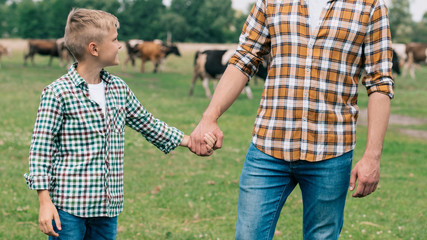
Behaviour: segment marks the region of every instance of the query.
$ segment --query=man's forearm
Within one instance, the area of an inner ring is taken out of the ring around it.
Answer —
[[[223,75],[216,88],[212,99],[208,107],[203,115],[203,120],[211,121],[215,121],[230,107],[240,94],[248,80],[248,77],[237,68],[233,65],[229,65]]]
[[[369,95],[368,112],[368,130],[367,143],[365,151],[365,155],[375,159],[380,159],[382,151],[383,143],[386,131],[388,124],[390,112],[390,99],[387,95],[376,92]]]

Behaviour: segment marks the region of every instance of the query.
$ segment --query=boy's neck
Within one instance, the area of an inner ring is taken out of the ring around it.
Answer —
[[[93,65],[95,64],[90,64],[84,61],[80,62],[79,62],[76,69],[77,73],[89,84],[97,84],[101,82],[100,73],[102,69],[103,68]]]

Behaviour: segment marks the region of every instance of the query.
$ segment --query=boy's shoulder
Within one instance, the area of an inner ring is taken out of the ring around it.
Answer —
[[[60,93],[70,89],[71,85],[72,87],[72,82],[69,75],[67,73],[57,79],[45,87],[44,92],[49,90],[54,92],[55,93]]]

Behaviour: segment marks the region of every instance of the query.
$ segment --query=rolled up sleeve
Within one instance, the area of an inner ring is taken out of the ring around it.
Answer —
[[[362,82],[366,88],[369,95],[374,92],[379,92],[387,95],[392,99],[394,96],[394,83],[392,73],[392,50],[390,29],[389,22],[387,15],[387,8],[384,1],[378,0],[373,9],[371,15],[371,19],[365,39],[364,43],[365,65],[365,70],[367,74],[364,78]]]
[[[233,64],[250,78],[256,73],[259,65],[262,61],[262,57],[270,52],[270,46],[271,42],[269,30],[266,21],[266,7],[265,0],[258,0],[252,9],[245,23],[239,39],[239,44],[235,54],[230,60],[228,64]]]

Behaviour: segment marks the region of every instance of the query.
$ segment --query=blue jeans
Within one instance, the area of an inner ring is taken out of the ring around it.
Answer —
[[[353,150],[338,157],[318,162],[297,161],[289,162],[269,156],[259,150],[252,143],[248,151],[240,178],[239,187],[238,213],[235,240],[265,240],[273,238],[279,216],[286,199],[298,183],[302,192],[303,206],[303,239],[319,239],[323,240],[338,239],[342,228],[345,202],[348,189],[352,164]]]
[[[62,230],[60,232],[57,228],[53,220],[53,225],[55,232],[59,233],[59,237],[53,237],[49,236],[49,240],[99,240],[115,240],[117,233],[117,217],[101,217],[83,218],[75,216],[58,209],[58,213],[60,218]]]

